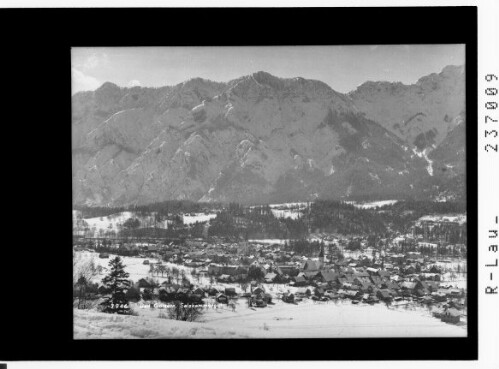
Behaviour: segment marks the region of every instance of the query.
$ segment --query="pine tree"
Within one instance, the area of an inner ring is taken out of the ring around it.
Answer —
[[[126,295],[127,290],[130,288],[130,282],[127,278],[129,277],[129,273],[125,272],[121,259],[118,255],[116,258],[110,260],[109,265],[110,269],[110,273],[102,279],[102,282],[108,291],[110,291],[111,295],[108,299],[101,304],[103,307],[103,311],[109,313],[128,314],[130,313],[130,309]]]

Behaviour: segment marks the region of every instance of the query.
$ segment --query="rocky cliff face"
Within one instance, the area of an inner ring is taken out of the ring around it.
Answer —
[[[438,145],[457,124],[456,117],[465,110],[465,85],[464,66],[447,66],[440,73],[436,73],[420,78],[414,85],[405,85],[401,83],[377,82],[366,82],[348,95],[359,109],[366,114],[366,117],[379,123],[385,128],[399,137],[413,145],[420,151],[426,148]]]
[[[453,160],[461,162],[451,154],[460,139],[449,140],[451,149],[435,149],[460,125],[454,115],[437,123],[427,118],[464,111],[464,103],[458,108],[457,98],[450,97],[451,86],[458,86],[463,75],[446,69],[440,75],[424,77],[418,83],[424,91],[431,89],[431,98],[421,99],[410,106],[419,106],[426,120],[415,118],[404,127],[403,134],[393,126],[393,121],[415,113],[399,108],[397,115],[388,108],[396,103],[388,102],[384,111],[377,106],[384,101],[412,101],[414,87],[395,85],[407,92],[394,92],[388,87],[381,91],[363,86],[349,95],[338,93],[322,82],[300,78],[282,79],[261,71],[226,83],[218,83],[197,78],[172,87],[156,88],[122,88],[107,82],[94,92],[79,93],[73,96],[73,186],[74,202],[80,204],[118,205],[155,202],[170,199],[189,199],[197,201],[234,201],[252,203],[306,200],[318,198],[367,198],[421,196],[435,196],[452,176],[451,170],[441,177],[441,171],[428,170],[430,164]],[[438,128],[429,145],[418,145],[417,126],[423,132]],[[437,178],[444,178],[429,186],[425,181]],[[434,89],[425,85],[443,79]],[[386,110],[391,112],[385,116],[381,113]],[[431,160],[432,149],[436,156]]]

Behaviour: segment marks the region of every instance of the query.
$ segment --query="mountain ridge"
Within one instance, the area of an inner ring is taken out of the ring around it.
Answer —
[[[176,85],[155,88],[143,87],[123,87],[107,82],[93,92],[79,92],[73,96],[73,190],[75,203],[101,205],[108,204],[117,205],[152,202],[170,199],[189,199],[197,201],[234,201],[245,202],[323,198],[350,198],[366,196],[380,197],[398,194],[402,196],[434,196],[440,189],[433,189],[429,195],[424,183],[415,188],[415,179],[429,177],[427,154],[438,146],[431,134],[425,137],[432,144],[419,146],[393,131],[358,107],[359,96],[351,97],[336,91],[323,82],[301,78],[282,78],[260,71],[225,83],[195,78]],[[424,150],[424,157],[413,153],[419,153]]]

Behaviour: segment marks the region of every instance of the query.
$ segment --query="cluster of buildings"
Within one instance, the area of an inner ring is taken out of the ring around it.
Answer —
[[[438,257],[463,257],[466,252],[466,244],[450,243],[456,239],[462,240],[462,224],[444,219],[424,218],[415,224],[412,233],[378,240],[374,247],[368,247],[368,237],[358,238],[361,248],[356,254],[345,249],[352,238],[314,235],[315,239],[322,240],[319,256],[310,258],[296,253],[284,245],[243,241],[237,242],[225,242],[221,240],[192,239],[163,241],[147,240],[140,242],[109,242],[105,247],[97,241],[91,248],[100,253],[101,257],[106,257],[108,253],[158,259],[196,269],[196,272],[226,285],[250,285],[250,292],[228,287],[223,290],[186,284],[164,283],[160,286],[151,286],[144,280],[139,282],[139,288],[154,291],[159,296],[166,300],[181,296],[194,300],[212,296],[219,302],[229,302],[232,296],[247,297],[252,306],[265,307],[273,297],[291,303],[296,303],[307,297],[315,300],[348,299],[355,303],[387,303],[405,300],[431,305],[435,304],[447,308],[438,316],[443,320],[455,323],[459,320],[466,306],[465,290],[452,287],[444,276],[444,272],[437,262]],[[282,284],[289,287],[288,292],[278,296],[273,296],[265,290],[267,284]],[[88,249],[88,244],[80,243],[75,249]]]

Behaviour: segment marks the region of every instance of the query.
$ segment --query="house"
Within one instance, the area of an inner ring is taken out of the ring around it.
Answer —
[[[245,275],[247,276],[249,272],[249,268],[245,266],[238,266],[236,270],[236,275],[240,276]]]
[[[389,279],[390,277],[390,273],[388,271],[384,270],[379,270],[378,273],[379,277],[383,279]]]
[[[311,260],[306,260],[304,264],[302,265],[301,269],[304,271],[313,271],[317,272],[320,268],[319,262],[318,262]]]
[[[326,290],[326,288],[324,287],[316,287],[314,291],[314,294],[317,296],[323,296],[325,294]]]
[[[263,296],[263,300],[268,304],[272,303],[272,296],[268,293],[264,293]]]
[[[267,273],[264,278],[265,280],[265,282],[270,283],[274,281],[276,279],[277,275],[276,273],[270,272],[271,273]]]
[[[396,291],[400,290],[400,286],[394,281],[386,280],[388,281],[383,282],[382,285],[385,289],[387,289],[391,290]]]
[[[447,297],[445,293],[441,292],[441,290],[438,290],[440,291],[430,293],[432,297],[436,302],[441,302],[446,301]]]
[[[236,290],[234,287],[226,287],[225,290],[225,295],[228,296],[235,296],[237,295]]]
[[[356,281],[356,285],[360,287],[358,288],[362,291],[369,291],[371,284],[362,280],[357,279]]]
[[[452,301],[452,300],[448,302],[448,306],[454,308],[458,310],[463,310],[465,306],[465,305],[456,301]]]
[[[369,297],[367,301],[366,302],[370,304],[379,303],[379,299],[375,296],[373,295],[369,295]]]
[[[384,289],[382,290],[378,290],[376,294],[377,297],[381,300],[386,301],[390,301],[392,298],[392,296],[388,290]]]
[[[444,311],[442,315],[441,320],[448,323],[456,324],[460,322],[460,318],[461,314],[458,309],[452,308],[448,308],[448,309]]]
[[[258,294],[263,293],[265,292],[263,288],[261,287],[257,287],[253,289],[252,292],[254,294]]]
[[[264,299],[260,299],[258,298],[254,300],[254,303],[253,301],[255,307],[266,307],[267,305],[267,304]]]
[[[307,280],[302,276],[298,276],[294,278],[294,286],[305,286],[307,284]]]
[[[221,266],[216,264],[210,264],[208,267],[208,274],[212,275],[216,275],[221,274]]]
[[[226,274],[223,274],[218,277],[219,282],[220,281],[225,282],[229,282],[233,279],[232,278],[230,275]]]
[[[98,288],[98,293],[102,295],[105,295],[109,293],[109,291],[104,285],[100,285]]]
[[[344,290],[344,295],[349,298],[353,299],[361,295],[362,295],[359,291],[347,290],[345,292]]]
[[[295,276],[299,273],[299,269],[297,268],[293,265],[278,265],[277,268],[280,271],[284,274],[286,274],[290,276]]]
[[[141,288],[151,288],[155,287],[155,286],[154,282],[148,280],[143,278],[141,278],[138,282],[138,287]]]
[[[346,294],[346,290],[340,289],[337,292],[337,293],[340,298],[344,298]]]
[[[367,271],[362,270],[358,270],[355,274],[354,272],[354,279],[355,277],[359,278],[363,278],[367,280],[369,279],[370,275]]]
[[[331,271],[321,270],[316,276],[317,280],[318,280],[325,283],[332,283],[336,281],[337,281],[338,275],[338,274]]]
[[[416,282],[413,282],[405,281],[400,284],[400,288],[403,290],[407,290],[411,292],[415,290],[416,286]]]
[[[246,281],[248,277],[248,274],[239,274],[233,277],[238,281]]]
[[[432,265],[429,270],[430,273],[441,274],[441,272],[440,268],[436,265]]]
[[[176,293],[181,287],[180,285],[176,284],[171,284],[167,282],[163,282],[162,285],[161,289],[165,291],[166,293],[171,294]]]
[[[309,296],[313,293],[312,292],[309,288],[301,287],[296,290],[296,295],[299,296]]]
[[[303,274],[307,280],[311,280],[315,278],[318,274],[318,271],[304,271]]]
[[[420,291],[420,293],[424,294],[428,294],[434,291],[438,290],[438,287],[434,289],[433,290],[428,282],[429,281],[422,281],[418,280],[417,282],[416,280],[416,285],[415,287],[416,291]]]
[[[392,270],[394,268],[393,264],[387,263],[384,265],[386,271],[387,270]]]
[[[383,281],[380,276],[372,275],[371,278],[372,283],[377,286],[378,286],[378,287],[382,285]]]
[[[354,278],[352,274],[344,274],[344,275],[338,278],[338,280],[340,284],[345,282],[352,283],[354,282]]]
[[[217,288],[213,287],[208,290],[208,295],[211,296],[215,296],[219,294],[219,292]]]
[[[462,297],[464,295],[463,291],[457,288],[451,288],[449,290],[451,297]]]
[[[422,298],[421,296],[420,302],[423,304],[429,305],[433,303],[433,299],[429,296],[423,296]]]
[[[238,267],[236,266],[223,266],[221,272],[221,273],[225,275],[229,275],[232,276],[237,274],[237,271]]]
[[[205,291],[199,287],[194,290],[193,289],[193,294],[198,295],[202,297],[206,296],[205,295]]]
[[[352,289],[354,285],[354,284],[350,282],[346,282],[346,281],[342,283],[341,282],[341,287],[344,289]]]
[[[294,294],[290,293],[284,293],[282,297],[282,300],[287,303],[294,303]]]
[[[227,304],[228,302],[228,298],[225,294],[221,293],[220,293],[216,295],[216,300],[218,303],[222,303]]]

